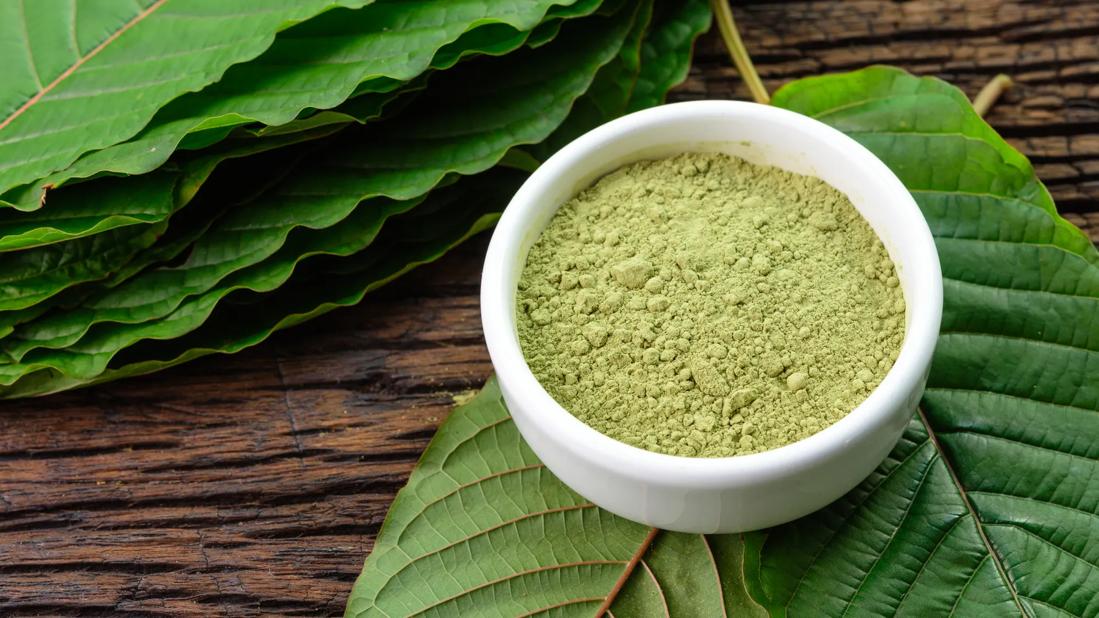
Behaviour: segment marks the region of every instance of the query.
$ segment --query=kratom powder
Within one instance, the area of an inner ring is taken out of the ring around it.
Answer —
[[[519,284],[517,303],[518,336],[527,362],[542,385],[567,410],[593,428],[617,440],[653,451],[684,456],[715,457],[753,453],[784,446],[826,428],[856,407],[883,378],[897,357],[905,327],[905,305],[893,264],[879,239],[843,194],[821,180],[719,154],[690,153],[667,159],[630,164],[608,175],[561,207],[529,253]]]

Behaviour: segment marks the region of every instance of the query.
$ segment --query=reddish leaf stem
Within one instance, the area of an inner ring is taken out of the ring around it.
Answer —
[[[651,528],[628,563],[625,566],[621,574],[608,594],[604,601],[597,610],[595,614],[595,618],[600,618],[608,613],[609,609],[617,596],[651,544],[660,531],[658,528]]]

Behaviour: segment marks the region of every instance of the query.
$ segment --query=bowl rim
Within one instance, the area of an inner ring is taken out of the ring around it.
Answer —
[[[819,464],[865,435],[887,424],[896,408],[926,376],[940,328],[942,305],[942,280],[938,256],[930,230],[916,202],[895,174],[876,156],[849,136],[813,118],[767,105],[737,101],[704,100],[668,104],[632,113],[604,124],[579,137],[554,154],[527,179],[510,202],[496,226],[487,251],[481,282],[480,308],[486,344],[503,393],[517,392],[528,401],[512,410],[513,416],[543,426],[545,433],[578,458],[588,460],[597,452],[603,467],[640,480],[701,487],[760,482]],[[880,384],[857,406],[834,424],[794,443],[758,453],[713,458],[670,455],[639,448],[602,434],[572,415],[544,389],[527,365],[516,335],[516,316],[511,309],[515,291],[504,289],[506,264],[519,260],[519,252],[543,195],[584,156],[628,134],[695,115],[709,116],[715,114],[747,115],[762,122],[783,124],[832,142],[844,153],[846,164],[876,175],[889,191],[880,197],[904,219],[906,242],[915,242],[917,259],[900,263],[921,293],[906,297],[908,328],[896,361]],[[538,414],[525,414],[524,408],[536,409]]]

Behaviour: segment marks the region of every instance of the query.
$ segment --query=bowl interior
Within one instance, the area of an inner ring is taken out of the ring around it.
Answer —
[[[796,173],[817,176],[845,194],[881,239],[896,266],[906,302],[906,333],[900,356],[884,380],[859,407],[831,427],[797,443],[763,453],[726,458],[687,458],[653,453],[625,445],[588,428],[553,402],[554,406],[588,431],[616,445],[646,454],[631,454],[656,463],[651,457],[706,462],[758,459],[814,442],[820,450],[840,446],[852,432],[868,429],[887,407],[891,391],[901,391],[922,380],[938,332],[941,309],[941,278],[937,256],[927,225],[907,190],[884,164],[855,141],[824,124],[801,115],[767,106],[729,101],[709,101],[667,105],[623,117],[584,135],[554,155],[524,184],[502,216],[489,249],[483,281],[482,307],[486,336],[496,369],[503,385],[512,377],[528,386],[533,377],[522,358],[515,327],[515,292],[528,252],[552,218],[558,207],[602,176],[626,164],[691,151],[722,152],[759,164],[775,166]],[[536,389],[552,401],[539,384]]]

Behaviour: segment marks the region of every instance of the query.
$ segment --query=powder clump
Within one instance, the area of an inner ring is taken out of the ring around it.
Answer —
[[[604,434],[635,446],[674,455],[715,457],[761,452],[800,440],[833,424],[863,400],[891,368],[903,338],[905,305],[893,264],[879,240],[843,194],[820,180],[720,154],[690,153],[666,159],[633,163],[606,176],[562,206],[529,254],[518,289],[518,336],[529,366],[546,390],[576,417]]]

